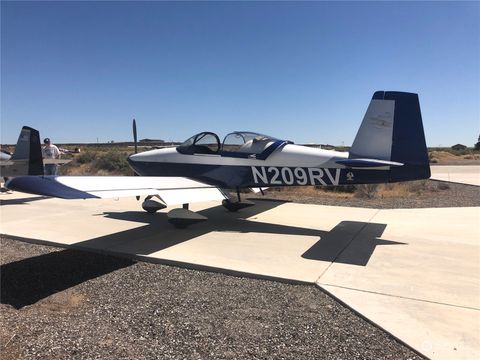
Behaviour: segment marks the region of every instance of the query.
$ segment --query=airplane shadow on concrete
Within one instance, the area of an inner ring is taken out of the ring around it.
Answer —
[[[320,239],[302,255],[303,259],[343,263],[362,266],[366,266],[377,245],[393,245],[403,243],[379,239],[387,225],[352,221],[342,221],[330,231],[261,222],[255,220],[255,215],[269,210],[283,203],[278,201],[257,201],[255,206],[233,213],[227,212],[221,205],[198,212],[208,217],[208,221],[179,230],[168,223],[166,213],[149,214],[143,211],[111,212],[102,213],[96,215],[120,220],[138,222],[146,225],[74,244],[78,250],[70,249],[55,252],[7,264],[0,266],[1,284],[1,302],[10,304],[17,309],[34,303],[48,296],[102,275],[135,264],[133,260],[114,257],[80,250],[115,253],[128,257],[128,254],[148,255],[156,252],[212,232],[239,233],[264,233],[269,234],[314,236]],[[225,236],[226,245],[232,236]],[[272,256],[275,256],[275,249],[272,249]]]
[[[320,240],[304,253],[302,257],[306,259],[317,260],[363,266],[367,265],[377,245],[406,245],[406,243],[388,240],[380,239],[387,225],[385,224],[371,223],[352,221],[342,221],[330,231],[324,233]]]
[[[406,243],[380,239],[387,225],[354,221],[342,221],[330,231],[324,231],[315,229],[254,221],[247,220],[247,218],[255,219],[256,214],[269,210],[284,202],[257,201],[255,206],[235,213],[226,212],[221,206],[211,208],[198,212],[209,218],[207,222],[195,225],[183,230],[179,230],[168,224],[166,214],[159,214],[152,216],[144,212],[107,212],[102,215],[111,218],[146,223],[146,226],[94,239],[81,243],[82,246],[105,248],[111,246],[120,251],[127,251],[142,255],[148,255],[212,232],[245,233],[260,233],[286,235],[299,235],[320,237],[312,247],[302,254],[302,258],[312,260],[342,263],[361,266],[366,266],[377,245],[402,245]],[[229,242],[229,237],[225,237],[225,242]],[[271,249],[273,255],[276,249]],[[119,240],[123,242],[119,247]]]
[[[41,200],[49,198],[45,196],[33,196],[31,197],[20,198],[8,199],[1,199],[0,197],[0,206],[13,205],[29,204],[31,202]]]

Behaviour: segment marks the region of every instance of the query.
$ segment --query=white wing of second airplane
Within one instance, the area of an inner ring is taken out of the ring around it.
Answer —
[[[70,163],[73,159],[55,159],[45,158],[43,159],[43,163],[44,165],[48,164],[52,164],[63,165]]]
[[[207,201],[212,200],[222,200],[226,198],[219,189],[213,186],[183,177],[153,177],[131,176],[21,176],[10,179],[5,185],[8,189],[24,192],[68,199],[109,198],[156,195],[160,197],[166,205],[174,205]]]

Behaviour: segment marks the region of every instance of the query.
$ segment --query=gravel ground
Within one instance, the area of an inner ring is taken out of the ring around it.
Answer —
[[[300,203],[315,204],[337,206],[344,206],[383,209],[414,208],[447,207],[463,207],[480,206],[480,187],[462,184],[449,183],[431,180],[414,184],[410,183],[413,189],[418,188],[418,191],[406,194],[408,196],[382,197],[378,194],[373,198],[365,198],[357,197],[352,194],[345,193],[343,198],[339,193],[331,193],[320,191],[303,193],[300,191],[292,191],[288,189],[284,191],[266,191],[264,197],[260,194],[248,194],[248,197],[254,199],[258,198],[290,201]]]
[[[420,359],[418,355],[331,298],[314,286],[288,284],[243,278],[145,263],[85,252],[60,249],[24,243],[2,237],[0,241],[1,249],[1,322],[0,333],[2,360],[23,358],[148,359],[153,358],[174,359],[250,359],[254,358],[297,359],[373,359]]]

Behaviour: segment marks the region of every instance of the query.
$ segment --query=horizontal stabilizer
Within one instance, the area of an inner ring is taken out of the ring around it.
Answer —
[[[404,164],[402,163],[384,160],[372,159],[344,159],[340,160],[337,160],[336,163],[351,168],[370,168],[383,167],[387,166],[390,167],[394,167],[403,166]]]

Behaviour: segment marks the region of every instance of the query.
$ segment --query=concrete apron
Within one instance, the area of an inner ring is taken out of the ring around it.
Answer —
[[[154,215],[143,212],[139,203],[133,199],[105,200],[61,200],[16,193],[0,195],[0,232],[24,240],[114,254],[142,260],[286,281],[314,283],[365,317],[424,355],[433,358],[472,358],[480,353],[480,208],[461,208],[382,210],[298,204],[256,200],[256,206],[231,214],[216,203],[192,204],[191,208],[208,217],[209,221],[181,230],[174,229],[166,220],[167,209]]]
[[[443,165],[437,165],[435,166],[431,166],[431,179],[456,183],[459,183],[471,185],[480,186],[480,165],[459,165],[455,166]]]

